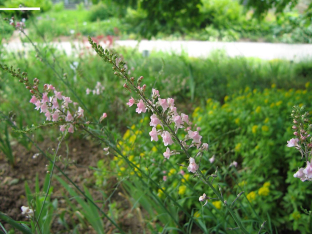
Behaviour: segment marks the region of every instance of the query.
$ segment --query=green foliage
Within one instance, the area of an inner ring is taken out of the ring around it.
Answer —
[[[292,136],[290,116],[290,110],[295,104],[307,105],[307,109],[311,109],[311,102],[312,98],[308,82],[306,90],[288,90],[276,89],[274,84],[272,89],[267,89],[261,92],[247,88],[234,95],[226,96],[223,105],[209,99],[204,109],[199,108],[194,111],[195,122],[202,128],[201,133],[210,139],[210,152],[216,155],[216,165],[223,163],[228,164],[235,159],[240,164],[236,181],[243,190],[249,193],[249,199],[258,214],[264,215],[269,214],[272,224],[282,230],[283,228],[299,230],[303,233],[307,233],[309,228],[306,216],[302,213],[296,216],[294,210],[298,213],[300,206],[311,209],[311,205],[308,198],[311,194],[311,184],[302,182],[292,176],[302,164],[299,155],[292,149],[286,148],[286,143]],[[266,188],[260,186],[267,182],[271,184]],[[297,228],[292,227],[296,222]]]
[[[99,20],[105,20],[114,15],[112,14],[111,10],[108,7],[108,6],[100,2],[96,5],[92,6],[90,10],[89,19],[91,22]]]
[[[54,4],[52,9],[54,10],[52,11],[59,12],[60,12],[64,10],[64,3],[63,2],[59,2],[59,3]]]

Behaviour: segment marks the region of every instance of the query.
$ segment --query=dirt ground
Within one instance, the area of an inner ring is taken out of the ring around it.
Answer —
[[[32,157],[40,151],[33,146],[29,152],[22,145],[16,145],[11,147],[16,160],[16,165],[13,169],[7,162],[4,154],[0,151],[0,211],[11,217],[13,219],[19,221],[28,221],[21,213],[21,206],[28,206],[26,196],[24,183],[27,181],[32,191],[34,192],[36,174],[38,174],[41,188],[47,171],[46,166],[49,162],[41,153],[37,158]],[[104,154],[103,149],[83,139],[69,139],[68,144],[68,156],[70,163],[66,167],[66,163],[58,160],[57,165],[64,170],[69,177],[83,189],[83,185],[87,186],[95,201],[99,201],[98,205],[104,205],[103,197],[100,191],[94,187],[95,181],[93,175],[94,171],[90,167],[95,167],[99,159],[110,158],[110,156]],[[114,193],[111,200],[117,202],[117,206],[124,208],[119,212],[118,219],[118,223],[124,231],[134,233],[141,233],[142,228],[137,218],[137,212],[133,212],[129,215],[131,207],[125,194],[118,188]],[[52,200],[57,197],[58,201],[59,211],[69,210],[69,207],[64,198],[65,190],[54,178],[52,182],[53,189]],[[72,233],[67,229],[58,222],[57,218],[55,218],[52,225],[51,233]],[[38,144],[40,148],[47,152],[52,152],[52,148],[56,148],[58,142],[45,141]],[[77,215],[69,212],[65,216],[65,220],[69,222],[68,224],[71,229],[79,223]],[[104,192],[110,195],[115,189],[116,179],[110,178]],[[103,219],[105,229],[105,233],[113,233],[117,229],[107,220]],[[58,155],[62,155],[62,158],[67,158],[66,145],[63,143]],[[79,227],[80,233],[95,233],[91,227]],[[7,230],[11,229],[9,225],[0,220]],[[106,214],[109,208],[106,204],[104,210]],[[54,174],[61,176],[59,172],[55,169]],[[62,180],[67,180],[63,176]]]

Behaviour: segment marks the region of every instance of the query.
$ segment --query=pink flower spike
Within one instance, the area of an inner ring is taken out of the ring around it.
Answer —
[[[68,129],[68,132],[73,133],[74,131],[74,127],[71,123]]]
[[[42,98],[42,102],[44,103],[49,102],[48,93],[43,93]]]
[[[140,100],[138,104],[137,103],[137,107],[136,111],[139,115],[141,113],[145,113],[146,112],[146,108],[144,103],[143,100]]]
[[[126,104],[130,107],[134,104],[135,104],[135,100],[132,96],[129,100],[128,104],[127,102]]]
[[[173,143],[170,133],[168,131],[164,131],[161,136],[162,136],[163,140],[165,146],[173,144]]]
[[[166,99],[164,99],[158,98],[158,101],[161,106],[163,109],[163,111],[166,111],[167,110],[169,106]]]
[[[100,122],[102,122],[106,117],[107,119],[107,114],[106,113],[102,113],[104,114],[100,117]]]
[[[311,179],[312,177],[312,163],[308,162],[307,163],[306,169],[305,167],[302,171],[308,179]],[[312,159],[311,160],[312,162]]]
[[[67,115],[65,119],[65,120],[69,122],[73,120],[74,119],[71,113],[69,112],[71,111],[67,111]]]
[[[213,155],[209,160],[210,163],[213,163],[215,160],[215,155]]]
[[[60,131],[63,132],[66,130],[66,125],[60,125]]]
[[[177,110],[177,108],[175,107],[170,107],[170,111],[173,113],[171,114],[175,116],[178,115]]]
[[[293,138],[288,141],[287,140],[287,144],[288,142],[287,147],[293,147],[298,146],[299,139],[297,138]]]
[[[189,158],[190,163],[187,169],[188,169],[189,172],[195,173],[198,169],[199,166],[196,164],[195,159],[191,157],[190,160]]]
[[[45,116],[46,116],[46,120],[49,121],[51,121],[51,113],[48,111],[46,111]]]
[[[151,119],[150,126],[154,126],[155,127],[159,124],[161,124],[161,122],[158,118],[156,114],[154,114],[149,118]]]
[[[163,153],[164,157],[168,159],[170,158],[171,152],[169,148],[167,147],[166,151]]]
[[[184,122],[188,124],[189,123],[189,119],[187,118],[189,118],[188,115],[183,114],[185,113],[181,113],[181,117],[183,121]]]
[[[167,176],[163,176],[163,181],[166,181],[167,180]]]
[[[37,104],[35,103],[39,100],[33,95],[30,101],[30,103]]]
[[[149,132],[149,134],[151,137],[151,141],[158,141],[158,136],[157,131],[155,127],[153,127],[151,132]]]
[[[202,146],[202,150],[208,150],[209,146],[207,143],[203,143]]]
[[[52,121],[56,122],[57,121],[58,121],[59,116],[59,112],[57,111],[55,111],[52,115]]]
[[[60,93],[62,92],[56,92],[58,91],[54,90],[55,97],[60,100],[64,99],[63,98],[62,94]]]

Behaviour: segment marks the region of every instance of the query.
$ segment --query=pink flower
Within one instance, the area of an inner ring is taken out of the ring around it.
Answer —
[[[48,111],[48,107],[46,103],[45,102],[41,105],[41,109],[40,113],[44,113]]]
[[[107,152],[109,151],[109,147],[107,147],[102,149]]]
[[[237,167],[238,163],[235,161],[233,161],[230,165],[229,167],[233,167],[231,166]]]
[[[169,98],[168,97],[167,102],[169,106],[170,107],[174,107],[174,99],[173,98]]]
[[[297,138],[293,138],[288,141],[287,140],[287,144],[288,142],[287,147],[293,147],[298,146],[298,143],[299,139]]]
[[[307,162],[307,164],[306,169],[305,167],[303,171],[302,171],[308,179],[311,179],[312,178],[312,160],[311,158],[311,163],[309,162]]]
[[[56,89],[52,86],[54,85],[48,84],[47,87],[48,90],[54,90]]]
[[[201,141],[202,136],[199,135],[198,131],[192,131],[190,130],[189,129],[188,134],[191,139],[193,139],[193,143],[200,143]]]
[[[72,101],[70,98],[71,97],[67,97],[63,96],[64,104],[65,107],[68,107],[68,104],[73,102]]]
[[[86,94],[89,95],[91,91],[88,87],[86,90]]]
[[[215,160],[215,155],[214,155],[209,159],[210,163],[213,163]]]
[[[42,104],[39,100],[34,104],[36,105],[35,109],[38,110],[39,110]]]
[[[55,111],[52,115],[52,121],[56,122],[57,121],[58,121],[59,116],[59,112],[57,111]]]
[[[185,173],[182,169],[179,173],[183,176]]]
[[[49,121],[51,121],[51,113],[48,111],[46,111],[45,116],[46,116],[46,120]]]
[[[158,98],[158,101],[161,106],[162,106],[164,112],[165,111],[167,110],[169,106],[166,99],[164,99]]]
[[[304,170],[304,168],[300,168],[294,175],[295,178],[298,178],[302,180],[303,181],[307,180],[306,179],[305,173],[303,172]]]
[[[102,122],[106,117],[107,119],[107,114],[106,113],[102,113],[104,114],[100,117],[100,122]]]
[[[67,111],[67,115],[65,119],[65,120],[69,122],[73,120],[74,119],[71,113],[69,112],[71,111]]]
[[[152,89],[152,94],[153,98],[159,97],[160,95],[159,96],[159,91],[155,89]]]
[[[167,147],[166,151],[163,153],[164,157],[168,159],[169,159],[171,154],[169,153],[171,153],[169,148]]]
[[[165,146],[173,144],[173,143],[170,133],[167,131],[163,131],[162,135],[161,135],[163,139],[164,144]]]
[[[166,181],[167,180],[167,176],[163,176],[163,181]]]
[[[136,112],[139,114],[143,112],[144,114],[146,112],[146,108],[144,103],[143,100],[140,100],[138,104],[137,103],[137,107]]]
[[[204,193],[203,195],[199,197],[199,201],[201,202],[206,200],[207,198],[206,194]]]
[[[43,93],[42,98],[42,102],[44,103],[49,102],[48,93]]]
[[[66,125],[60,125],[60,131],[63,132],[66,130]]]
[[[64,99],[63,98],[62,94],[60,93],[62,92],[56,92],[58,91],[54,90],[55,97],[60,100]]]
[[[157,141],[158,141],[158,136],[157,131],[155,127],[153,127],[151,132],[149,132],[149,134],[151,137],[151,141],[154,141],[152,140]]]
[[[191,157],[190,160],[189,158],[190,163],[187,169],[188,169],[189,172],[195,173],[197,170],[199,166],[196,164],[195,159]]]
[[[150,126],[154,126],[155,127],[159,124],[161,124],[161,122],[158,118],[156,114],[154,114],[149,118],[151,119]]]
[[[131,99],[130,98],[128,103],[126,103],[130,108],[134,103],[135,105],[135,98],[134,100],[132,96]]]
[[[53,98],[52,101],[52,105],[53,103],[52,108],[52,109],[56,109],[59,108],[59,104],[58,103],[57,98]]]
[[[209,145],[207,143],[203,143],[202,146],[202,150],[208,150]]]
[[[35,103],[39,100],[33,95],[30,101],[30,103],[37,104]]]
[[[178,115],[177,115],[173,117],[173,121],[174,121],[177,128],[181,128],[183,126],[180,126],[184,123],[183,122],[180,116]]]
[[[68,132],[73,133],[74,131],[74,127],[71,123],[68,129]]]
[[[188,124],[189,123],[189,119],[187,118],[189,118],[187,114],[186,116],[184,113],[181,113],[181,115],[182,121]]]
[[[171,105],[170,110],[172,113],[172,115],[176,116],[177,114],[178,116],[177,109],[176,107],[172,107]]]
[[[77,110],[78,118],[80,118],[84,116],[84,110],[80,107],[78,107],[78,112]]]

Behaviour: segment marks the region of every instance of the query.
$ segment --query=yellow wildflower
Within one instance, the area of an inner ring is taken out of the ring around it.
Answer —
[[[154,146],[153,145],[152,151],[156,153],[157,152],[157,148]]]
[[[277,106],[278,106],[282,104],[282,101],[279,101],[274,104]]]
[[[306,89],[307,88],[310,86],[310,82],[307,82],[305,85]]]
[[[211,203],[218,209],[221,209],[221,206],[222,202],[220,201],[216,201],[214,202]]]
[[[171,168],[168,174],[168,176],[170,176],[176,173],[176,170],[172,168],[172,170]]]
[[[267,104],[269,100],[267,99],[265,99],[264,103],[265,101],[265,104]]]
[[[199,117],[198,120],[199,123],[202,119],[202,117]]]
[[[181,180],[183,183],[189,180],[190,175],[188,174],[184,174],[183,177],[183,179]]]
[[[263,185],[263,187],[268,187],[272,184],[269,182],[265,182]]]
[[[306,94],[307,92],[307,90],[305,90],[301,92],[303,93],[301,94]]]
[[[161,189],[158,189],[158,195],[157,193],[158,197],[161,197],[159,198],[163,197],[164,194],[162,190],[165,190],[164,186],[161,191]]]
[[[258,126],[256,125],[255,124],[252,128],[252,132],[254,135],[257,131]]]
[[[132,125],[131,128],[133,131],[135,129],[135,125]]]
[[[136,135],[132,135],[129,139],[129,143],[134,143],[136,139]]]
[[[118,161],[118,157],[114,156],[113,161]]]
[[[209,99],[208,98],[206,102],[207,104],[211,102],[213,100],[210,98]]]
[[[254,94],[257,93],[257,89],[254,89],[253,92]]]
[[[269,118],[266,118],[264,121],[264,123],[268,123],[269,122]]]
[[[225,103],[229,98],[229,96],[225,96],[224,99]]]
[[[260,113],[261,112],[261,108],[262,107],[258,106],[255,111],[256,113]]]
[[[268,132],[269,131],[269,127],[265,125],[261,127],[262,131],[264,132]]]
[[[294,212],[290,215],[292,216],[294,220],[299,220],[301,217],[300,213],[297,211]]]
[[[236,124],[239,124],[240,120],[241,119],[237,118],[234,120]]]
[[[305,104],[301,103],[300,102],[299,107],[301,107]]]
[[[122,172],[126,170],[126,168],[125,167],[121,167],[120,170]]]
[[[275,88],[276,86],[277,85],[273,83],[271,86],[271,88]]]
[[[247,200],[248,198],[249,202],[253,202],[251,201],[255,200],[256,196],[256,193],[254,191],[250,192],[247,196]]]
[[[240,149],[242,145],[243,144],[240,143],[236,144],[235,149],[235,151],[238,151],[236,152],[240,151]]]
[[[123,140],[127,139],[130,135],[130,130],[128,129],[125,133],[123,137]]]
[[[246,87],[244,91],[245,92],[247,92],[251,89],[248,87]]]
[[[130,155],[132,156],[129,156],[128,160],[129,158],[129,161],[133,161],[134,157],[134,155]]]
[[[211,110],[207,113],[210,115],[214,114],[213,113],[213,111]]]
[[[145,155],[146,154],[142,152],[141,154],[140,152],[140,157],[144,157]]]
[[[118,161],[117,165],[120,166],[124,164],[124,161],[122,159]]]
[[[200,212],[196,211],[194,214],[195,219],[196,218],[200,217]]]
[[[182,195],[185,194],[186,190],[187,187],[185,185],[181,185],[183,186],[180,186],[178,190],[178,194]]]
[[[269,192],[269,188],[267,187],[261,187],[258,192],[259,195],[262,196],[268,196]]]
[[[274,108],[275,107],[275,103],[272,103],[270,106],[270,108]]]
[[[247,183],[245,180],[241,182],[237,185],[239,185],[241,187],[245,186]]]

